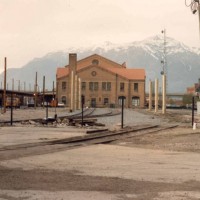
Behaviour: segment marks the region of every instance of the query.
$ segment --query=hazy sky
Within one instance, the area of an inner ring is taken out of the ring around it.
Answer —
[[[0,71],[3,71],[4,57],[7,57],[8,67],[21,67],[29,61],[36,57],[40,57],[49,52],[63,50],[71,46],[75,47],[84,46],[97,45],[107,41],[115,43],[124,43],[138,40],[142,40],[146,38],[160,33],[164,27],[167,31],[167,36],[172,37],[190,46],[200,46],[199,33],[198,16],[191,13],[190,8],[185,6],[185,0],[95,0],[0,0]]]

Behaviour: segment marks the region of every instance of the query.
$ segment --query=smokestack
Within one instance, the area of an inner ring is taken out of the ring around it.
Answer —
[[[75,75],[76,72],[77,64],[77,54],[75,53],[70,53],[69,56],[69,63],[70,71],[73,71]]]

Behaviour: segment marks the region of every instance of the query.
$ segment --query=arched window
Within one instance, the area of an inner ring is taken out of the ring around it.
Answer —
[[[122,98],[120,97],[118,97],[118,103],[121,107],[122,103]],[[124,97],[124,105],[126,105],[126,97]]]
[[[66,105],[67,102],[66,97],[67,96],[62,96],[61,101]]]
[[[93,65],[98,65],[99,63],[100,62],[96,59],[92,60],[92,62]]]
[[[132,106],[136,106],[134,107],[140,106],[140,98],[136,96],[133,96],[132,99]]]

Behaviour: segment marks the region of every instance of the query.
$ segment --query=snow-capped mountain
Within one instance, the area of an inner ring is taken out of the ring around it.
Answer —
[[[36,70],[38,74],[38,83],[40,88],[42,88],[43,75],[46,77],[46,88],[51,89],[56,76],[56,68],[68,64],[68,53],[77,53],[79,59],[89,56],[95,53],[103,56],[116,62],[121,63],[126,62],[127,68],[143,68],[146,70],[147,92],[148,90],[148,81],[157,78],[161,81],[161,72],[163,69],[161,62],[164,56],[163,52],[164,46],[164,40],[163,35],[156,35],[156,36],[140,41],[124,44],[114,44],[110,42],[106,42],[101,45],[84,48],[68,48],[62,51],[49,53],[43,57],[34,59],[21,68],[8,70],[8,76],[7,80],[11,80],[13,77],[16,81],[20,79],[22,84],[26,82],[26,89],[33,88]],[[166,57],[166,66],[165,71],[167,75],[167,92],[186,92],[186,88],[195,84],[200,77],[200,49],[195,48],[191,48],[167,36],[165,45]],[[1,80],[3,80],[3,72],[0,76]],[[11,88],[11,81],[7,86]],[[21,86],[22,89],[25,86]]]

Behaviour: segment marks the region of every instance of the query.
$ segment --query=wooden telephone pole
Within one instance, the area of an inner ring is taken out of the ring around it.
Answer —
[[[4,92],[3,99],[4,113],[6,112],[6,83],[7,69],[7,60],[5,56],[4,67]]]
[[[35,84],[35,89],[34,94],[35,96],[34,107],[36,110],[37,102],[37,73],[36,71]]]

